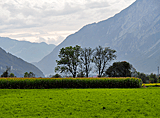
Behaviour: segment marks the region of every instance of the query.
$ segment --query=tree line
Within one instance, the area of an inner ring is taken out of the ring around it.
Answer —
[[[81,48],[81,47],[77,45],[74,47],[70,46],[68,47],[62,48],[59,53],[58,58],[59,56],[60,60],[56,60],[57,64],[57,67],[55,67],[55,72],[65,73],[69,73],[72,74],[73,77],[75,77],[78,75],[84,77],[82,76],[88,77],[90,72],[91,72],[93,68],[92,64],[93,65],[94,63],[96,71],[97,72],[99,77],[104,76],[105,71],[107,67],[112,60],[116,59],[116,50],[111,49],[108,47],[103,48],[102,46],[97,47],[94,49],[90,48]]]
[[[15,73],[10,73],[9,75],[9,72],[11,68],[7,66],[6,65],[6,69],[1,76],[2,77],[17,77],[13,74]],[[35,77],[35,74],[32,72],[27,73],[29,72],[25,72],[24,75],[24,77],[30,77],[28,78],[33,77]]]
[[[146,83],[151,82],[158,82],[159,80],[156,75],[152,73],[149,75],[147,75],[143,73],[137,72],[135,68],[128,62],[124,61],[120,62],[114,62],[110,67],[111,62],[116,59],[116,50],[112,49],[108,48],[110,47],[105,47],[99,46],[94,49],[90,48],[81,48],[81,47],[77,45],[73,47],[71,46],[63,48],[61,48],[58,56],[60,60],[56,60],[57,66],[56,68],[55,66],[55,72],[66,73],[66,74],[69,73],[73,76],[71,77],[88,77],[91,71],[93,71],[93,66],[94,68],[98,74],[98,77],[103,77],[101,76],[110,77],[137,77],[142,79],[142,81]],[[57,74],[53,77],[59,77],[61,76]]]

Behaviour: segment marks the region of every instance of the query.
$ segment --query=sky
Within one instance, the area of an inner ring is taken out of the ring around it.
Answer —
[[[32,42],[45,42],[49,44],[53,44],[57,45],[61,43],[67,36],[76,32],[82,28],[84,26],[92,23],[97,22],[108,19],[108,18],[113,16],[130,5],[137,0],[0,0],[0,37],[7,37],[18,40],[24,40]]]

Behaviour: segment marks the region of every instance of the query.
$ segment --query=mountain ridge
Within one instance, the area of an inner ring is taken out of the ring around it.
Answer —
[[[8,53],[0,47],[0,76],[6,69],[6,67],[11,67],[11,72],[9,73],[14,73],[15,75],[15,76],[19,77],[23,77],[25,72],[32,72],[34,73],[36,77],[44,77],[43,73],[35,66],[34,65],[24,61],[24,60],[15,56],[10,53]]]
[[[53,50],[56,46],[53,44],[47,44],[44,42],[38,43],[34,43],[27,41],[20,41],[6,37],[0,37],[0,47],[1,47],[6,50],[6,51],[11,53],[23,59],[28,62],[37,62],[39,61]]]
[[[148,73],[153,72],[153,70],[156,71],[156,66],[160,65],[160,61],[155,61],[160,59],[159,55],[160,53],[160,1],[156,0],[136,0],[134,3],[114,16],[106,20],[84,26],[80,30],[73,34],[68,36],[64,41],[60,44],[48,55],[36,64],[45,74],[53,73],[54,68],[56,64],[55,60],[58,59],[58,54],[60,50],[62,47],[79,45],[83,47],[89,47],[94,48],[100,45],[104,47],[110,47],[111,49],[115,49],[117,52],[117,61],[125,60],[131,63],[138,71]]]

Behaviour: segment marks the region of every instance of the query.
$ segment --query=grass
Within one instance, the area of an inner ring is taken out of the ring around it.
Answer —
[[[140,117],[138,118],[149,117],[147,118],[156,117],[160,116],[160,87],[154,88],[147,87],[149,88],[127,89],[0,89],[0,118],[17,118],[15,117],[24,118],[103,118],[107,117],[112,118],[135,118]]]

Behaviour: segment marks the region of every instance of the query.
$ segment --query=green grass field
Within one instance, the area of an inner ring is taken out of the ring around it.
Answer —
[[[149,117],[147,118],[156,117],[156,118],[160,117],[160,87],[154,88],[147,88],[129,89],[0,89],[0,118],[17,118],[15,117],[24,118],[138,118]]]

